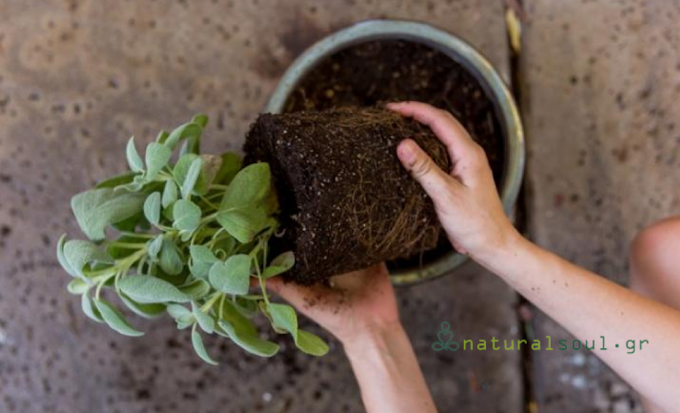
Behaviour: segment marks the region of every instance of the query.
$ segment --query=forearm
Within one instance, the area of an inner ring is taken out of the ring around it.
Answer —
[[[344,347],[360,387],[363,402],[368,412],[381,412],[386,411],[398,413],[425,412],[435,412],[436,410],[411,344],[401,325],[397,325],[392,328],[379,331],[371,331],[362,336],[344,343]]]
[[[676,351],[680,338],[680,313],[664,305],[645,298],[627,289],[572,264],[551,253],[546,251],[517,235],[506,247],[475,257],[481,264],[500,276],[520,293],[582,341],[598,340],[595,351],[601,359],[644,395],[667,409],[674,405],[674,394],[680,386],[680,353]],[[627,354],[626,342],[631,339],[636,340],[636,353]],[[608,350],[601,350],[600,336],[605,336]],[[647,340],[641,352],[639,347],[641,340]]]

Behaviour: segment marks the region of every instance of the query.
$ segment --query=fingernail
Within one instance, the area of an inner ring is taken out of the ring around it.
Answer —
[[[398,154],[402,161],[408,164],[409,166],[414,164],[416,159],[416,154],[413,145],[412,141],[403,141],[398,148]]]

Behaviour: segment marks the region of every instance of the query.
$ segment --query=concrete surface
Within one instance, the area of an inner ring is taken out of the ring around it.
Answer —
[[[171,321],[135,322],[148,334],[139,340],[122,337],[85,319],[76,300],[64,291],[68,276],[57,266],[53,247],[60,233],[78,234],[68,206],[69,197],[103,178],[125,168],[123,153],[125,142],[132,133],[141,141],[149,141],[160,128],[175,125],[204,110],[211,117],[206,150],[239,148],[245,132],[290,61],[312,42],[332,30],[366,18],[387,17],[424,20],[464,37],[479,49],[508,77],[508,60],[502,5],[499,1],[303,1],[24,1],[2,0],[0,6],[0,412],[144,412],[207,411],[337,412],[362,410],[358,390],[338,343],[327,357],[316,360],[288,350],[268,363],[249,356],[217,339],[207,343],[210,352],[222,362],[217,369],[204,364],[193,354],[187,334],[178,334]],[[472,265],[456,276],[398,292],[404,320],[441,411],[494,412],[520,413],[523,396],[518,352],[434,353],[430,347],[442,321],[450,322],[457,338],[517,338],[515,296],[505,285]]]
[[[680,211],[679,171],[680,141],[680,40],[677,23],[680,18],[680,3],[676,1],[586,1],[536,0],[525,4],[530,21],[525,27],[524,47],[520,68],[523,113],[529,146],[528,167],[528,203],[530,232],[534,240],[564,257],[615,281],[625,283],[627,278],[627,248],[636,231],[655,220]],[[630,389],[593,356],[583,352],[553,352],[533,353],[535,359],[534,382],[541,412],[627,412],[640,410]],[[552,335],[553,341],[572,336],[540,313],[533,323],[537,336]]]

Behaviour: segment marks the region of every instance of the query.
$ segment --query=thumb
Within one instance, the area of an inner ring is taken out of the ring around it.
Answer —
[[[427,153],[422,150],[412,139],[406,139],[399,144],[397,148],[397,154],[402,164],[412,175],[417,180],[432,199],[436,200],[442,192],[447,190],[450,186],[458,183],[452,179],[437,166]]]

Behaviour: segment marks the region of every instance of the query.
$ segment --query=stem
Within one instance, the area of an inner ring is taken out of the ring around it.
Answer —
[[[215,210],[217,210],[220,208],[208,200],[209,199],[202,195],[201,194],[200,199],[203,201],[209,206]]]
[[[210,222],[216,219],[218,212],[216,212],[214,213],[202,218],[199,222],[199,226]]]
[[[143,247],[147,244],[145,243],[140,243],[122,242],[114,241],[109,243],[110,246],[115,246],[123,248],[132,249],[140,249],[138,248]]]
[[[204,312],[208,312],[215,303],[223,294],[224,293],[219,292],[215,292],[211,298],[201,307],[200,306],[200,311]]]
[[[155,236],[156,235],[149,234],[145,234],[132,232],[126,231],[120,231],[120,234],[126,236],[134,237],[139,238],[153,239]]]
[[[255,261],[255,265],[258,278],[260,287],[265,302],[269,307],[269,301],[267,293],[266,288],[265,282],[262,276],[260,269],[259,263],[256,258]]]

